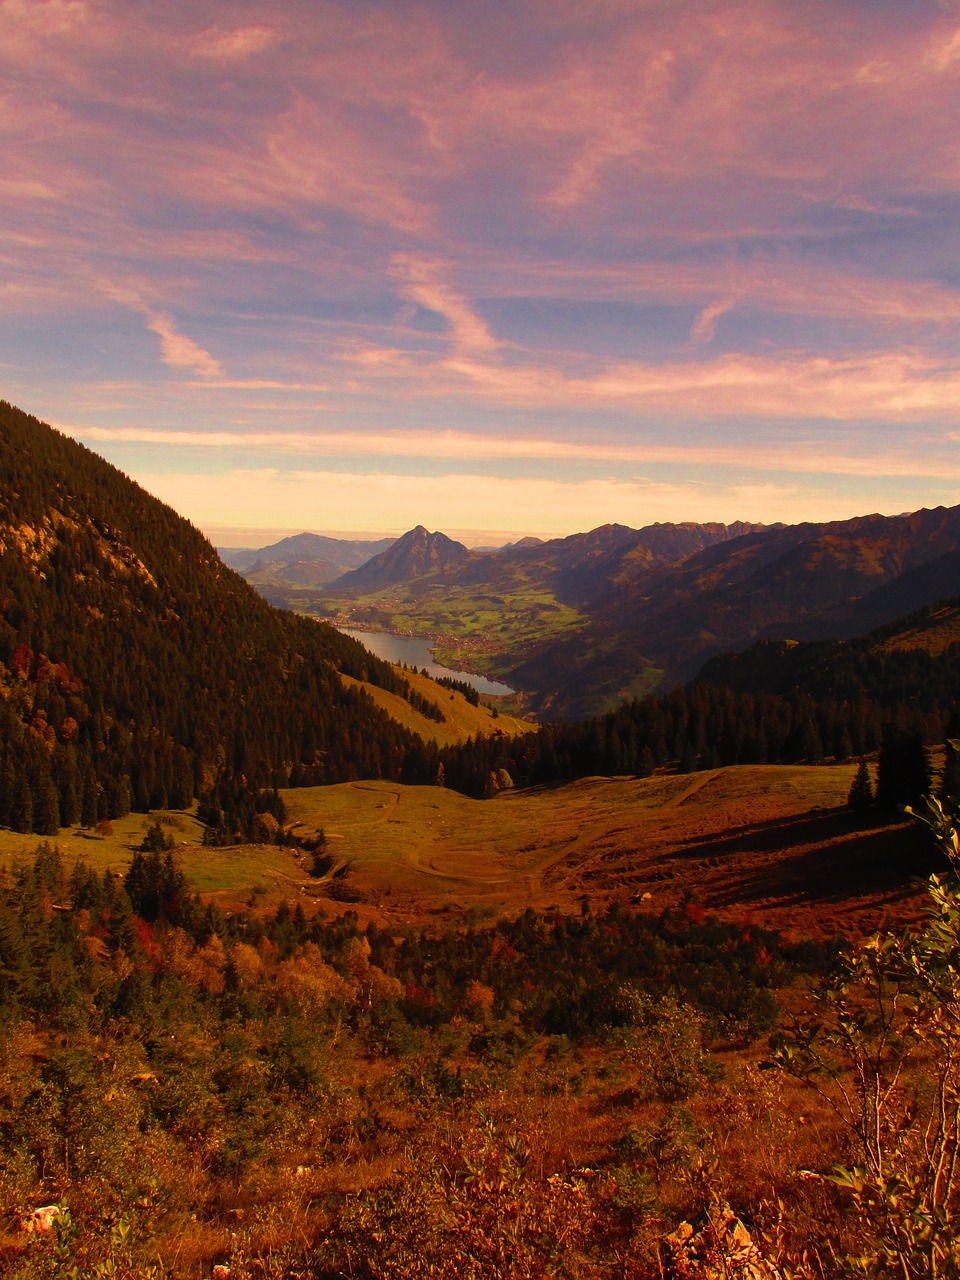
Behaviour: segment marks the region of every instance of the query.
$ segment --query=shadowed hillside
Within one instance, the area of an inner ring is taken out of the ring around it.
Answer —
[[[183,807],[200,795],[211,827],[224,835],[274,825],[281,814],[276,786],[398,774],[418,743],[414,735],[391,720],[358,685],[344,685],[344,675],[429,707],[392,668],[328,626],[271,609],[237,574],[225,567],[198,530],[87,449],[5,403],[0,416],[0,824],[47,835],[78,820],[91,824],[136,809]]]
[[[379,627],[432,636],[442,661],[491,674],[523,692],[542,719],[588,716],[623,699],[666,690],[692,678],[715,655],[744,649],[761,639],[838,639],[859,635],[960,590],[960,508],[938,508],[895,517],[874,515],[838,522],[789,526],[655,525],[639,530],[613,524],[563,539],[487,553],[426,554],[426,530],[413,531],[382,556],[324,588],[299,592],[298,607]]]

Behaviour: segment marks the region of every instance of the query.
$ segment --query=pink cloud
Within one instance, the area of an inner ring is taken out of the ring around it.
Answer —
[[[233,431],[84,426],[55,423],[65,433],[96,443],[127,443],[168,446],[176,450],[263,451],[270,456],[312,456],[439,459],[459,462],[511,463],[521,460],[561,462],[572,467],[585,463],[612,465],[675,464],[720,467],[732,470],[881,477],[908,476],[960,480],[960,455],[955,455],[956,433],[948,432],[925,441],[933,453],[923,456],[915,443],[908,449],[878,440],[870,457],[852,448],[850,441],[830,439],[753,442],[747,448],[734,441],[716,443],[694,440],[629,439],[618,441],[580,441],[529,435],[507,438],[487,432],[415,431]]]
[[[487,325],[470,306],[466,298],[451,288],[443,278],[445,265],[420,255],[402,254],[395,255],[392,261],[392,271],[398,280],[401,295],[442,316],[448,321],[454,346],[460,350],[493,350],[502,345],[491,333]]]
[[[528,34],[475,36],[492,11],[293,3],[126,6],[112,0],[1,0],[0,67],[6,86],[0,109],[0,289],[15,319],[43,311],[74,317],[125,307],[134,341],[149,329],[176,391],[240,414],[265,390],[281,412],[296,412],[305,391],[346,407],[444,399],[453,407],[569,409],[585,416],[607,407],[639,415],[925,420],[951,415],[960,395],[960,291],[935,279],[953,259],[937,244],[928,197],[955,194],[960,175],[960,36],[955,13],[867,23],[842,4],[803,8],[778,0],[665,4],[531,0]],[[672,354],[644,355],[641,339],[592,356],[509,312],[546,299],[568,306],[615,301],[679,312]],[[747,330],[757,315],[782,319],[787,339],[761,334],[747,350],[716,354],[707,344]],[[890,258],[869,237],[854,267],[843,237],[865,227],[889,234]],[[411,324],[415,304],[445,321],[427,333]]]
[[[952,325],[960,319],[960,291],[938,283],[898,279],[851,269],[848,265],[829,266],[807,261],[793,262],[783,255],[773,259],[759,255],[753,258],[700,262],[621,261],[584,266],[575,263],[484,257],[468,273],[472,287],[494,292],[499,297],[577,298],[594,301],[629,301],[641,304],[681,304],[697,308],[697,314],[718,305],[725,311],[740,304],[769,312],[831,318],[849,318],[860,322]]]
[[[623,216],[643,207],[640,235],[707,224],[732,230],[735,212],[794,218],[797,200],[883,210],[871,187],[939,189],[957,176],[953,129],[960,89],[954,70],[956,29],[945,17],[907,37],[851,25],[840,10],[822,10],[816,24],[786,4],[614,6],[608,31],[598,25],[587,43],[575,28],[526,74],[478,65],[440,20],[380,9],[360,18],[323,4],[306,17],[281,4],[270,25],[242,20],[253,8],[209,6],[210,23],[199,31],[98,4],[5,2],[0,8],[0,61],[16,67],[36,109],[62,84],[74,95],[121,110],[137,106],[180,125],[174,147],[148,129],[128,149],[110,150],[114,126],[63,114],[64,144],[32,177],[36,189],[62,187],[96,150],[100,175],[127,193],[174,190],[193,203],[223,209],[337,209],[414,236],[437,234],[445,204],[476,171],[486,169],[508,203],[546,208],[561,222],[588,214],[595,224],[616,223],[618,240],[626,234]],[[223,62],[240,74],[254,57],[258,78],[225,83],[218,101],[203,84],[203,63]],[[736,175],[772,184],[760,200]],[[670,194],[683,188],[683,216]],[[518,179],[512,192],[502,184],[510,171]]]
[[[179,332],[173,320],[162,312],[151,316],[147,322],[147,327],[159,336],[161,344],[161,357],[164,363],[176,369],[184,369],[211,378],[223,376],[223,369],[219,362],[198,344],[187,336]]]
[[[636,413],[701,418],[726,417],[748,420],[764,418],[909,421],[936,420],[953,414],[960,399],[960,357],[944,362],[917,352],[885,351],[844,357],[798,354],[751,356],[736,353],[711,359],[656,362],[592,360],[593,368],[581,373],[558,362],[496,361],[458,351],[431,361],[399,350],[368,346],[358,350],[344,349],[341,359],[413,398],[466,395],[506,406],[579,409],[627,407]]]
[[[929,60],[944,32],[921,27],[911,36],[851,24],[841,10],[820,10],[816,24],[796,7],[756,1],[742,5],[676,5],[640,12],[631,26],[622,21],[606,40],[588,44],[574,39],[528,80],[484,75],[460,91],[455,105],[437,100],[423,105],[448,151],[493,149],[506,142],[533,162],[541,198],[560,212],[590,200],[605,188],[622,191],[626,180],[638,191],[695,179],[717,215],[715,183],[722,182],[724,205],[756,208],[756,193],[728,180],[735,173],[778,184],[796,184],[798,197],[808,188],[827,194],[841,180],[847,187],[876,179],[899,188],[939,186],[943,160],[952,155],[958,87],[955,78],[934,73]],[[688,216],[712,212],[694,190]],[[648,205],[646,223],[656,219],[656,210]],[[945,47],[954,49],[952,29]]]
[[[228,61],[245,58],[262,52],[270,47],[277,38],[276,32],[260,25],[229,30],[223,30],[217,27],[210,28],[199,35],[193,42],[192,52],[195,57],[206,58],[216,61]]]
[[[708,343],[716,337],[717,322],[720,317],[732,310],[735,305],[735,300],[728,298],[714,300],[702,309],[695,320],[690,332],[691,341],[697,343]]]
[[[83,0],[43,0],[39,3],[34,0],[4,0],[0,7],[0,20],[17,28],[23,34],[33,38],[44,39],[68,36],[72,38],[90,24],[92,6]]]

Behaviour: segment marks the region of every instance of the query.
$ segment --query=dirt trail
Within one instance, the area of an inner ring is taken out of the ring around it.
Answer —
[[[717,781],[724,773],[724,769],[718,769],[702,775],[695,775],[692,783],[679,794],[666,802],[663,808],[677,808],[696,795],[709,785]]]
[[[379,819],[386,822],[399,807],[401,799],[401,791],[386,790],[381,786],[375,786],[367,785],[361,782],[348,783],[351,790],[363,792],[372,792],[378,795],[385,796],[390,803],[385,803],[375,806],[375,810],[384,810]]]

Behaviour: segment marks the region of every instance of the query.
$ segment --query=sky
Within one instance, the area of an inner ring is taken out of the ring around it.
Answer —
[[[960,3],[931,0],[424,0],[420,3],[210,0],[0,0],[0,395],[87,444],[225,545],[261,545],[291,530],[397,535],[418,522],[476,542],[663,521],[817,521],[960,502]]]

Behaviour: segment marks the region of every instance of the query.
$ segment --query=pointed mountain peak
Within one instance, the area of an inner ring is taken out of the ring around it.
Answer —
[[[336,589],[355,590],[372,590],[423,577],[461,563],[472,558],[472,553],[462,544],[439,532],[431,532],[421,525],[417,525],[397,540],[392,546],[360,568],[341,577],[335,585]]]

